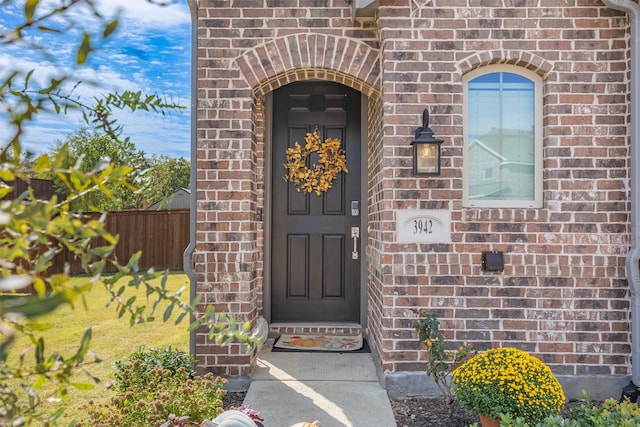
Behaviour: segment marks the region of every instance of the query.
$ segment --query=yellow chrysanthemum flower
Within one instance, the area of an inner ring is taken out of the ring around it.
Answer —
[[[524,417],[531,425],[539,422],[548,416],[557,414],[563,406],[565,399],[561,386],[549,367],[541,361],[525,352],[515,348],[500,348],[491,350],[476,356],[455,370],[452,374],[456,390],[456,395],[461,405],[477,415],[485,415],[496,418],[502,413],[508,413],[515,417]]]

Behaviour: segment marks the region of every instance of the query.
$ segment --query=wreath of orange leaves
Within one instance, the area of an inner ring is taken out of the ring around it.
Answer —
[[[315,192],[318,196],[329,190],[340,172],[348,173],[345,150],[341,148],[341,140],[336,138],[327,138],[322,144],[320,135],[317,128],[313,133],[307,133],[305,137],[305,145],[302,146],[296,141],[294,147],[286,148],[286,162],[284,166],[288,172],[283,179],[295,185],[298,192],[310,193]],[[319,157],[318,163],[307,166],[309,156],[316,152]]]

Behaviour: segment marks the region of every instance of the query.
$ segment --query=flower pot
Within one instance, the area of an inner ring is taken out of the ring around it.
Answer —
[[[481,426],[484,427],[500,427],[500,422],[501,422],[499,418],[491,418],[487,416],[483,415],[480,415]]]

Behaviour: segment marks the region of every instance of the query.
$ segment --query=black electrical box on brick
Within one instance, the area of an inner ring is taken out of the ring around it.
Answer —
[[[504,270],[504,261],[503,252],[497,251],[486,251],[482,253],[482,269],[485,271],[495,272]]]

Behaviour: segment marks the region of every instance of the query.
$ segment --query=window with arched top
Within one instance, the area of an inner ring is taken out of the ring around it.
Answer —
[[[465,135],[464,158],[464,181],[463,202],[465,207],[525,208],[537,208],[542,206],[542,78],[533,72],[516,66],[498,65],[479,68],[463,76],[464,90],[464,129]]]

